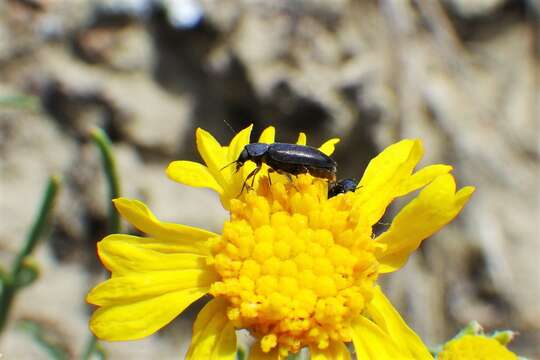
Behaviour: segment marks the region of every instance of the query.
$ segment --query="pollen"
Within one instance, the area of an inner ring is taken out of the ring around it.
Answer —
[[[227,315],[237,328],[246,328],[259,340],[262,351],[268,352],[276,348],[283,357],[290,352],[295,353],[305,346],[315,346],[320,349],[328,347],[330,341],[351,342],[350,325],[358,317],[373,295],[373,287],[378,275],[378,264],[374,254],[376,246],[372,239],[371,230],[360,212],[354,209],[354,193],[342,194],[327,200],[327,181],[306,174],[289,179],[273,175],[271,184],[267,177],[262,176],[256,189],[244,192],[237,198],[231,200],[231,219],[225,223],[222,235],[216,239],[213,248],[212,261],[221,279],[212,285],[210,294],[227,298],[229,305]]]
[[[442,351],[438,355],[437,360],[460,360],[464,359],[479,360],[489,360],[493,359],[504,360],[517,360],[518,357],[495,339],[480,335],[465,335],[449,342],[445,345]]]

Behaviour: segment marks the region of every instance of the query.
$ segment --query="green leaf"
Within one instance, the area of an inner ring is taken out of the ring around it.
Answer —
[[[509,330],[498,330],[500,331],[495,331],[490,337],[494,339],[502,345],[505,346],[509,344],[515,337],[516,336],[516,332]]]
[[[19,109],[35,111],[39,110],[39,100],[37,97],[23,94],[15,94],[13,95],[4,96],[0,97],[0,107],[7,107]]]
[[[48,354],[51,359],[56,360],[68,360],[69,357],[67,352],[60,346],[49,339],[42,326],[35,322],[28,320],[23,320],[18,323],[20,329],[25,332],[33,338]]]
[[[27,258],[24,261],[15,279],[15,288],[22,288],[27,286],[33,283],[40,275],[40,271],[38,265]]]
[[[118,174],[116,166],[116,161],[113,152],[111,141],[105,132],[99,128],[94,128],[91,132],[91,137],[101,154],[103,168],[105,173],[109,190],[108,202],[109,200],[109,210],[108,221],[109,233],[119,233],[121,229],[120,226],[120,218],[112,202],[113,199],[120,197],[120,186]]]

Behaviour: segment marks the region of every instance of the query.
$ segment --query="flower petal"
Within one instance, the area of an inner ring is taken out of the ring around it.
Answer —
[[[319,150],[325,154],[329,156],[332,155],[335,150],[335,145],[340,142],[340,139],[338,138],[333,138],[328,140],[319,147]]]
[[[218,183],[225,189],[230,182],[230,177],[232,173],[230,167],[225,167],[227,164],[227,152],[211,134],[199,127],[196,131],[196,140],[198,152],[208,167],[209,171]]]
[[[307,138],[305,133],[304,132],[300,132],[297,140],[296,144],[301,145],[306,145],[307,141]]]
[[[142,300],[133,303],[102,307],[96,310],[93,314],[90,320],[90,328],[95,335],[100,339],[112,341],[134,340],[142,338],[150,335],[166,325],[182,312],[189,305],[207,293],[207,289],[190,289],[165,294],[161,296]]]
[[[152,271],[192,269],[207,269],[206,256],[202,255],[186,253],[164,253],[148,249],[123,241],[118,241],[118,235],[111,235],[97,243],[98,253],[100,259],[105,267],[112,272],[114,276],[133,273],[140,273]]]
[[[268,126],[270,127],[265,128],[261,134],[259,138],[259,142],[262,143],[271,144],[275,142],[275,128],[272,126]]]
[[[232,360],[236,358],[236,336],[234,327],[227,317],[226,312],[227,305],[224,300],[219,298],[212,300],[205,305],[198,315],[193,327],[193,332],[191,344],[186,357],[187,360],[199,359],[220,360]]]
[[[188,270],[164,271],[156,271],[148,273],[132,274],[125,276],[116,276],[99,284],[90,291],[86,299],[88,303],[100,306],[109,306],[133,303],[165,294],[174,292],[191,290],[207,292],[213,282],[217,280],[217,275],[214,271],[210,271],[198,269],[192,269]]]
[[[352,326],[352,334],[354,346],[358,359],[369,360],[384,360],[407,359],[409,358],[400,351],[389,335],[382,331],[376,324],[364,317],[360,317]]]
[[[246,145],[250,143],[250,137],[253,126],[254,125],[250,125],[239,132],[235,136],[231,141],[228,148],[228,162],[232,162],[237,160],[241,152]]]
[[[404,265],[411,253],[418,248],[422,241],[436,232],[458,215],[471,196],[474,191],[474,187],[467,186],[455,193],[456,185],[452,175],[448,174],[438,177],[422,190],[419,195],[398,213],[389,229],[378,237],[376,241],[387,246],[377,256],[381,266],[378,271],[382,273],[395,271]]]
[[[167,176],[172,180],[188,186],[209,188],[220,194],[223,194],[223,188],[216,180],[207,167],[199,163],[188,161],[173,161],[168,166],[166,170]]]
[[[349,351],[347,347],[344,343],[340,342],[331,342],[328,347],[329,348],[323,349],[319,349],[316,347],[310,347],[311,360],[350,360],[351,358]]]
[[[397,311],[386,297],[378,285],[375,289],[374,297],[367,307],[367,312],[371,319],[388,334],[393,339],[403,352],[410,354],[412,359],[432,360],[433,358],[428,349],[419,337],[405,322]]]
[[[358,203],[362,208],[368,218],[369,225],[373,225],[381,218],[390,202],[396,197],[400,190],[401,185],[410,175],[414,168],[421,158],[423,153],[422,145],[419,140],[414,140],[406,139],[389,146],[375,158],[371,160],[359,184],[360,188],[356,192],[358,195]]]
[[[237,197],[241,190],[245,178],[244,173],[245,169],[251,164],[245,164],[239,172],[233,167],[231,168],[233,172],[232,173],[230,185],[222,195],[221,198],[221,202],[225,209],[229,209],[229,203],[231,198]],[[253,126],[251,125],[239,132],[232,140],[228,148],[228,160],[232,165],[237,160],[240,154],[246,145],[250,143],[250,135]]]
[[[124,234],[112,234],[103,239],[111,242],[126,243],[144,249],[164,253],[181,253],[188,254],[209,255],[210,251],[209,247],[205,245],[200,247],[198,243],[192,243],[180,241],[168,241],[164,239],[158,239],[147,237],[142,237]]]
[[[187,242],[195,244],[198,247],[205,247],[204,243],[209,238],[218,236],[217,234],[201,229],[184,225],[164,222],[159,221],[149,209],[141,202],[137,200],[132,200],[125,198],[118,198],[113,201],[116,208],[122,216],[138,229],[143,232],[157,238],[170,241]]]
[[[441,175],[449,173],[452,169],[452,166],[440,164],[433,165],[427,166],[416,172],[400,184],[399,190],[396,196],[403,196],[424,186],[431,182],[432,180]]]

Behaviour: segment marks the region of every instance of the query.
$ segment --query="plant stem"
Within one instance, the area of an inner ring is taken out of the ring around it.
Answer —
[[[108,219],[108,233],[119,233],[121,230],[120,223],[120,219],[113,205],[112,200],[120,196],[120,189],[119,180],[116,168],[116,162],[113,154],[111,141],[103,130],[99,128],[95,128],[91,133],[91,137],[99,150],[101,155],[103,168],[104,170],[108,185],[109,194],[108,198],[109,202]],[[90,359],[93,354],[98,354],[100,358],[104,358],[104,352],[100,349],[97,339],[92,334],[89,339],[82,355],[82,359],[86,360]]]
[[[34,249],[45,228],[61,183],[60,177],[55,175],[50,177],[48,182],[38,214],[29,232],[22,248],[15,258],[10,274],[2,278],[2,292],[0,296],[0,332],[5,326],[11,305],[17,289],[16,284],[16,280],[21,270],[26,257],[30,255]]]
[[[91,137],[98,148],[100,152],[103,166],[108,184],[109,194],[109,201],[108,224],[109,233],[116,233],[120,232],[120,220],[111,200],[120,197],[120,187],[116,167],[116,162],[113,155],[111,141],[103,130],[99,128],[95,128],[91,133]]]

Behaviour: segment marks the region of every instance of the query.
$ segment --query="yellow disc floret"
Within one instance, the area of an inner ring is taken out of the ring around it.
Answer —
[[[495,339],[480,335],[465,335],[449,342],[444,346],[442,352],[440,352],[437,358],[439,360],[491,360],[495,359],[500,360],[517,360],[518,357]]]
[[[239,328],[247,328],[260,340],[262,351],[267,352],[277,347],[280,353],[296,352],[304,346],[315,346],[323,350],[332,341],[351,342],[350,325],[361,313],[366,303],[371,300],[378,266],[374,253],[376,245],[372,238],[371,229],[361,211],[354,206],[354,193],[348,193],[327,199],[327,182],[308,175],[301,175],[290,180],[276,181],[274,174],[271,185],[266,177],[262,178],[256,190],[246,192],[230,202],[231,220],[225,223],[222,236],[217,239],[213,249],[212,261],[222,280],[212,285],[210,294],[226,297],[230,305],[226,316]]]

